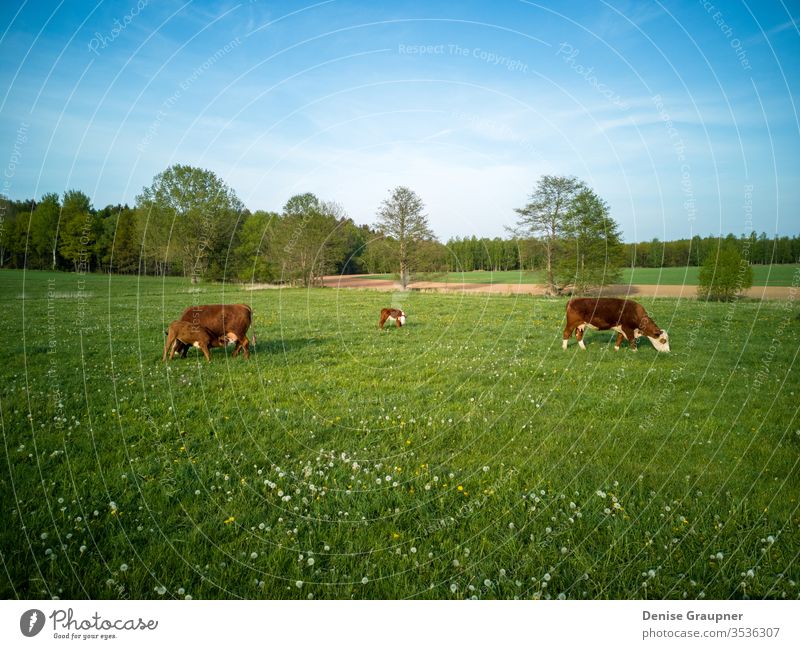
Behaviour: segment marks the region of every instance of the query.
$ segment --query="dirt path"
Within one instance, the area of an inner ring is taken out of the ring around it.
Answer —
[[[536,284],[503,284],[424,282],[411,282],[409,289],[420,290],[482,294],[513,294],[544,295],[544,286]],[[613,285],[603,290],[602,295],[613,296],[667,297],[674,298],[696,298],[696,285],[653,285],[637,284],[635,285]],[[392,280],[376,279],[369,279],[364,275],[337,275],[325,277],[323,283],[325,287],[356,289],[368,289],[389,292],[402,290],[399,283]],[[763,300],[778,300],[790,298],[791,287],[760,287],[753,287],[746,292],[746,297]]]

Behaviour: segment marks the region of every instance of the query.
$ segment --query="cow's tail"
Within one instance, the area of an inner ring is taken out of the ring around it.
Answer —
[[[250,342],[254,347],[256,344],[256,338],[255,329],[253,329],[250,340]],[[253,310],[250,306],[245,304],[244,306],[248,309],[251,319],[251,323],[254,318]]]

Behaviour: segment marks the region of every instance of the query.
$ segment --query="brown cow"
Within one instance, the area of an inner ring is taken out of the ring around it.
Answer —
[[[397,328],[402,327],[405,323],[406,319],[406,315],[401,309],[387,308],[383,308],[381,312],[379,323],[379,328],[383,330],[384,325],[387,321],[394,322]]]
[[[242,350],[246,359],[250,358],[249,341],[246,334],[252,322],[252,308],[248,305],[242,304],[218,305],[203,305],[191,306],[184,310],[181,316],[182,321],[205,327],[217,338],[225,338],[227,342],[234,342],[236,345],[232,355],[234,357]],[[185,347],[180,350],[182,357],[185,357],[189,347]]]
[[[227,340],[223,337],[215,336],[205,327],[181,320],[175,320],[168,326],[167,339],[161,361],[167,361],[167,352],[171,361],[179,345],[181,345],[181,351],[188,350],[190,346],[198,347],[204,355],[207,361],[211,362],[209,347],[225,346]]]
[[[616,298],[576,298],[569,301],[566,308],[566,326],[564,330],[562,346],[565,351],[573,331],[578,330],[576,335],[580,347],[585,350],[583,336],[586,326],[600,330],[613,330],[618,333],[614,351],[619,350],[622,340],[627,339],[632,351],[636,351],[636,340],[642,335],[647,336],[658,352],[670,352],[669,339],[666,331],[659,329],[640,304],[632,301]]]

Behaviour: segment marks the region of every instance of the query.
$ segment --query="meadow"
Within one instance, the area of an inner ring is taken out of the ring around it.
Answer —
[[[664,299],[641,299],[655,321],[670,332],[672,354],[659,354],[643,339],[638,352],[613,352],[613,332],[587,332],[587,351],[561,349],[565,300],[500,295],[398,294],[335,289],[246,291],[237,286],[204,284],[192,289],[187,280],[3,271],[0,286],[8,339],[0,357],[0,415],[4,440],[0,488],[2,506],[0,594],[5,598],[797,598],[800,594],[800,461],[798,304],[794,301],[717,303]],[[249,362],[216,348],[210,365],[193,349],[187,359],[161,363],[165,326],[191,303],[246,302],[254,308],[257,343]],[[409,314],[406,328],[377,330],[378,311],[394,301]]]
[[[521,284],[541,284],[545,282],[545,271],[513,271],[487,271],[451,272],[429,277],[431,281],[451,283],[477,283],[496,284],[500,283]],[[623,269],[620,284],[675,285],[697,285],[698,281],[699,267],[628,268]],[[800,268],[800,264],[780,264],[778,265],[753,265],[753,286],[791,286],[793,278]],[[374,279],[393,279],[391,273],[382,275],[369,275]]]

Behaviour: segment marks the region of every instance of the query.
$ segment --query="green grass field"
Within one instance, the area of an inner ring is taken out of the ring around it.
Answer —
[[[437,281],[451,283],[477,283],[496,284],[501,283],[520,284],[539,284],[545,281],[544,271],[473,271],[463,273],[453,272],[431,277],[431,281]],[[628,284],[697,285],[699,267],[684,267],[682,268],[649,268],[623,269],[621,283]],[[793,277],[800,265],[796,264],[784,264],[771,266],[753,265],[753,286],[791,286]],[[370,275],[375,279],[392,279],[393,275]]]
[[[0,272],[0,292],[8,337],[0,368],[0,413],[3,433],[0,595],[6,598],[240,598],[797,598],[800,594],[800,445],[797,304],[789,302],[718,304],[671,300],[641,300],[657,323],[670,331],[672,354],[658,354],[644,339],[638,353],[613,351],[611,332],[587,332],[588,351],[560,349],[565,300],[411,293],[404,303],[409,325],[381,332],[376,329],[379,309],[392,303],[387,293],[325,289],[248,291],[205,284],[194,294],[186,281],[27,272]],[[161,364],[164,328],[187,304],[221,302],[247,302],[254,307],[257,344],[250,362],[216,349],[210,365],[194,349],[187,359]]]

